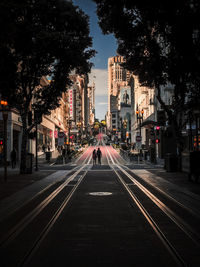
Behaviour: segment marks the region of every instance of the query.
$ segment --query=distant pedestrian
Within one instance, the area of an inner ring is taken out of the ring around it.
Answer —
[[[42,149],[45,154],[46,148],[45,143],[44,145],[43,143],[42,148]]]
[[[101,161],[102,153],[100,149],[99,147],[97,151],[98,163],[101,164]]]
[[[96,164],[96,160],[97,156],[96,149],[94,149],[93,152],[92,156],[93,160],[93,165]]]
[[[17,154],[15,148],[12,149],[14,150],[12,150],[10,155],[11,159],[11,162],[12,168],[15,168],[16,164],[16,158]]]

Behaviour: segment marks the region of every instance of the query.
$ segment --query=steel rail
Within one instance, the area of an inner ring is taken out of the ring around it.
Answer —
[[[178,205],[194,216],[200,219],[200,215],[199,211],[195,209],[195,210],[192,209],[184,205],[177,200],[173,197],[161,189],[157,187],[154,189],[160,192],[160,193],[164,195],[172,201],[177,205]],[[133,172],[135,171],[131,170],[128,166],[126,166],[126,170],[128,170],[132,172],[136,177],[137,175]],[[123,165],[119,163],[118,159],[114,156],[117,163],[122,166]],[[147,184],[152,185],[147,181],[144,182],[149,183]]]
[[[133,193],[128,186],[124,181],[120,174],[115,169],[112,165],[110,166],[116,174],[119,180],[124,187],[128,193],[129,195],[136,204],[146,219],[149,223],[152,228],[155,232],[166,248],[172,256],[176,262],[179,266],[188,266],[187,264],[181,256],[177,251],[176,249],[167,238],[151,216],[138,199]],[[113,165],[118,167],[121,171],[122,169],[119,165],[115,163],[108,149],[106,148]]]
[[[131,175],[124,170],[121,166],[115,163],[112,163],[116,165],[117,165],[120,170],[133,182],[153,201],[175,224],[193,241],[196,245],[200,247],[200,235],[193,229],[182,219],[169,208],[161,201],[147,189]],[[155,189],[166,197],[185,210],[189,212],[194,215],[189,208],[185,206],[181,203],[168,194],[162,190],[156,187]],[[150,186],[152,186],[151,184],[147,182]]]
[[[39,204],[29,213],[19,222],[1,239],[0,243],[0,247],[6,247],[13,239],[17,237],[26,226],[48,205],[63,189],[65,187],[83,170],[88,163],[81,166],[80,167],[74,174],[56,189],[47,197]]]
[[[48,223],[44,228],[37,239],[35,241],[32,247],[26,254],[22,260],[19,266],[21,267],[27,265],[31,259],[32,257],[39,248],[42,242],[45,238],[53,226],[70,200],[80,184],[87,173],[88,171],[86,170],[85,172],[74,187],[61,204],[60,206],[51,218]]]
[[[161,189],[157,187],[154,189],[160,192],[160,193],[164,195],[172,201],[177,205],[178,205],[194,216],[200,219],[200,215],[199,211],[195,209],[195,210],[192,209],[184,205],[177,200],[173,197]],[[133,172],[135,171],[131,170],[127,165],[126,167],[119,163],[119,162],[115,155],[114,157],[117,163],[121,166],[125,167],[127,171],[128,170],[131,171],[136,177],[137,175]],[[144,182],[149,183],[147,184],[152,185],[147,181]]]

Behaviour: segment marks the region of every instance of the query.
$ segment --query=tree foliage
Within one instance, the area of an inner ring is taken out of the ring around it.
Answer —
[[[0,4],[0,28],[1,32],[0,47],[1,62],[0,81],[0,92],[3,97],[7,98],[11,106],[16,106],[20,111],[23,105],[29,105],[29,101],[24,101],[24,98],[28,100],[32,95],[36,97],[40,105],[48,101],[48,97],[52,98],[48,102],[53,104],[52,108],[58,105],[58,99],[66,87],[66,83],[69,83],[68,74],[75,69],[80,73],[88,73],[91,67],[88,61],[94,54],[94,50],[85,50],[92,45],[92,40],[89,36],[88,17],[80,10],[73,6],[70,1],[58,0],[43,1],[25,0],[18,1],[10,0],[6,1],[2,0]],[[34,90],[40,83],[41,77],[48,75],[51,77],[52,81],[45,89]]]
[[[1,33],[0,38],[0,95],[9,102],[10,107],[17,109],[22,117],[23,127],[23,142],[22,155],[25,155],[27,134],[31,128],[27,128],[27,116],[31,105],[35,110],[39,111],[41,115],[46,114],[51,110],[59,106],[59,100],[62,94],[66,89],[66,85],[70,83],[69,74],[73,70],[80,74],[84,74],[89,72],[91,67],[89,60],[94,54],[94,50],[91,50],[92,40],[89,34],[88,16],[84,14],[81,10],[74,6],[71,1],[59,0],[2,0],[0,3],[0,29]],[[41,77],[51,77],[51,83],[41,86]]]
[[[197,99],[200,99],[200,26],[199,22],[200,10],[200,4],[198,0],[186,0],[160,1],[154,0],[150,1],[144,0],[121,0],[117,1],[111,0],[94,0],[97,4],[97,13],[99,18],[99,22],[104,34],[114,33],[118,41],[118,53],[126,58],[126,67],[137,75],[141,84],[147,86],[156,88],[157,92],[157,97],[162,107],[166,111],[171,122],[176,130],[177,139],[180,139],[182,123],[183,114],[192,108],[194,104],[198,105]],[[162,99],[160,92],[160,87],[171,83],[174,87],[173,109],[169,109]]]
[[[97,13],[99,17],[99,23],[102,29],[105,34],[114,33],[118,41],[118,52],[126,57],[128,67],[140,76],[140,82],[149,86],[154,86],[155,84],[164,85],[169,81],[174,84],[180,83],[180,76],[186,87],[192,90],[191,85],[195,83],[199,86],[199,34],[200,27],[199,23],[200,7],[199,1],[195,0],[190,0],[158,1],[154,0],[150,2],[145,0],[120,0],[116,2],[112,0],[94,0],[97,4]]]

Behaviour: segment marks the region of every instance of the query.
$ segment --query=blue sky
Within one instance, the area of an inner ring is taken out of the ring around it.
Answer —
[[[92,71],[89,77],[91,85],[94,80],[96,86],[95,99],[95,106],[96,118],[101,120],[105,118],[105,116],[107,109],[107,101],[108,97],[107,92],[107,66],[108,58],[116,55],[117,44],[114,36],[110,35],[103,35],[101,30],[98,24],[98,19],[96,13],[96,4],[91,0],[73,0],[74,4],[80,7],[90,18],[90,35],[93,39],[93,47],[97,52],[96,56],[91,60],[94,64]]]

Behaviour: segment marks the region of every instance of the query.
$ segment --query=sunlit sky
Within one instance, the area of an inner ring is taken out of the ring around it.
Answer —
[[[91,60],[94,64],[90,75],[89,76],[90,81],[89,84],[95,83],[96,88],[95,95],[95,116],[100,120],[105,119],[105,115],[107,111],[108,100],[107,87],[107,82],[108,78],[107,71],[107,66],[108,58],[116,55],[117,44],[115,38],[111,35],[103,35],[101,30],[98,24],[98,19],[96,13],[96,4],[91,0],[73,0],[74,4],[80,7],[90,18],[90,35],[93,39],[93,47],[97,52],[96,56]]]

